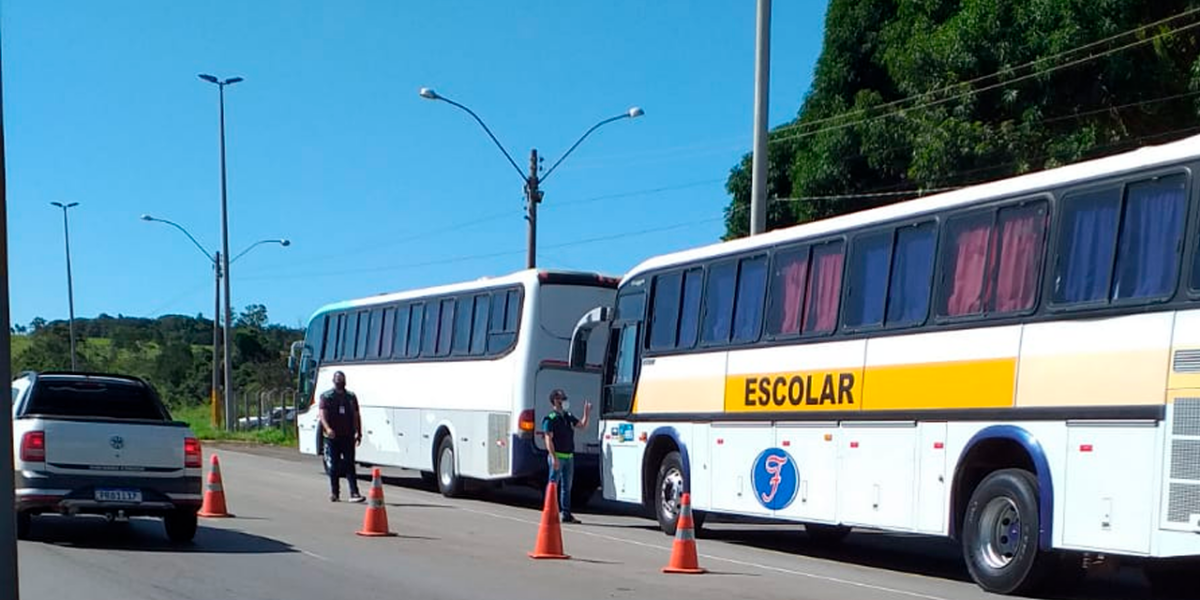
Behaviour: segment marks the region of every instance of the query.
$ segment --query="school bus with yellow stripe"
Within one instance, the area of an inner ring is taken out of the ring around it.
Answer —
[[[681,492],[688,491],[700,523],[707,512],[800,522],[815,540],[837,542],[854,527],[951,537],[960,541],[971,575],[982,588],[999,593],[1026,593],[1046,581],[1080,573],[1084,559],[1141,561],[1155,586],[1188,585],[1200,551],[1200,212],[1195,173],[1200,166],[1200,136],[1132,152],[962,189],[646,260],[623,277],[614,305],[598,307],[578,322],[572,341],[572,363],[582,363],[592,332],[605,331],[604,393],[601,404],[603,494],[608,499],[642,504],[655,512],[664,532],[673,533]]]

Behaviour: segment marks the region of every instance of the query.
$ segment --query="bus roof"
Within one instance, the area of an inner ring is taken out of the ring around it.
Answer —
[[[1119,154],[1029,174],[1011,177],[912,200],[779,229],[758,235],[652,257],[640,263],[624,276],[622,283],[650,271],[706,259],[825,235],[859,227],[972,204],[983,200],[1017,196],[1061,185],[1175,162],[1200,155],[1200,134],[1165,144],[1145,147]]]
[[[317,316],[328,312],[356,307],[377,305],[414,298],[470,291],[485,290],[514,284],[575,285],[615,289],[620,278],[595,272],[537,269],[526,269],[512,273],[495,277],[484,277],[471,281],[454,283],[396,292],[390,292],[326,304],[318,308],[310,317],[310,321]]]

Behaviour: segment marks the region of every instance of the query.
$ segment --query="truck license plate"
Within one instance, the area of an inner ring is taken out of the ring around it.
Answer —
[[[95,500],[102,502],[138,503],[142,502],[142,494],[140,490],[117,489],[97,489],[95,492]]]

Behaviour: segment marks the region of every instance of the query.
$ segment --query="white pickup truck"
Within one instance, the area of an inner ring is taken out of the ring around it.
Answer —
[[[174,421],[152,387],[141,379],[115,375],[52,372],[25,374],[13,382],[12,419],[18,536],[27,537],[34,514],[82,515],[102,515],[110,519],[138,516],[163,517],[167,538],[178,543],[192,540],[197,528],[197,514],[202,501],[202,459],[200,443],[185,423]]]

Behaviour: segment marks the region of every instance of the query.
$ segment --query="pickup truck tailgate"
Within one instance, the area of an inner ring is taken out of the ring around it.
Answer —
[[[176,426],[110,422],[95,420],[47,420],[45,426],[46,465],[49,471],[109,471],[136,472],[148,475],[155,473],[176,473],[184,468],[184,442],[186,428]]]

